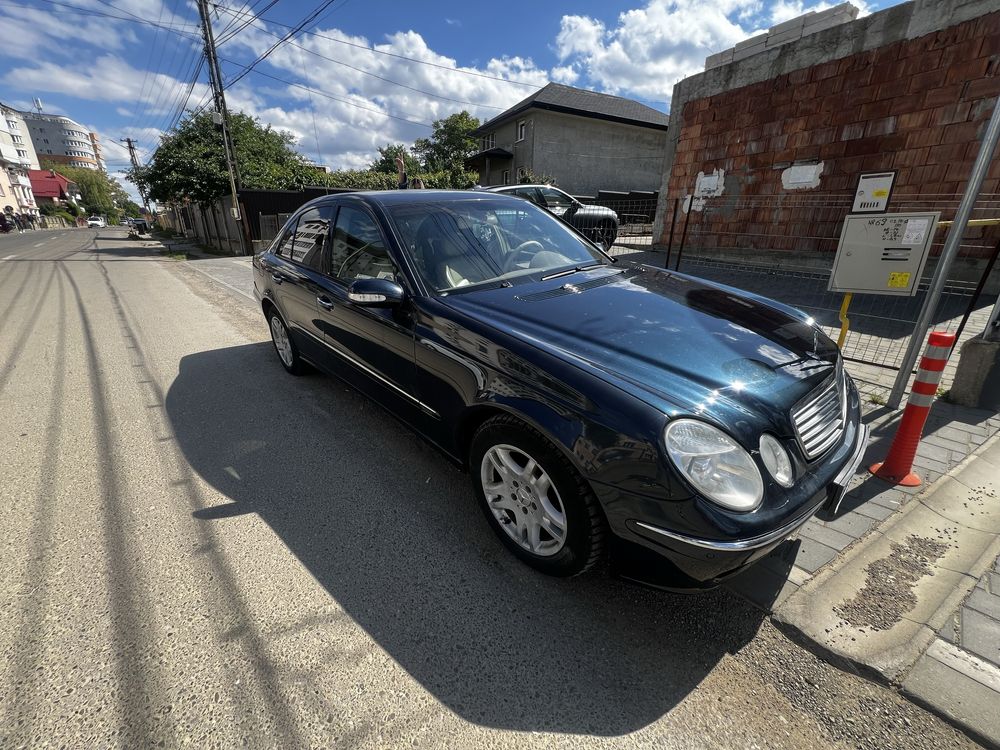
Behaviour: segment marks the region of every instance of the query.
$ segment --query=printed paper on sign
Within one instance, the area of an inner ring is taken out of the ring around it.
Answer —
[[[889,274],[887,285],[887,288],[906,288],[908,287],[911,274],[907,272],[893,272]]]
[[[909,219],[906,224],[902,241],[903,244],[912,245],[918,245],[923,243],[928,227],[930,220],[921,218],[922,219]]]

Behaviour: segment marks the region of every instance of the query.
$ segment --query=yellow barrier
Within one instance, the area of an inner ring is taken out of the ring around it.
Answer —
[[[993,226],[1000,225],[1000,218],[990,218],[986,219],[972,219],[967,222],[967,226],[972,227]],[[946,227],[950,226],[955,222],[951,221],[941,221],[937,223],[937,227]]]

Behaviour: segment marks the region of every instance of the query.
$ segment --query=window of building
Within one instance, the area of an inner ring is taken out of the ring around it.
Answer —
[[[17,135],[12,135],[13,142],[16,144],[23,144],[23,139],[21,136]]]
[[[522,120],[517,123],[516,130],[516,141],[523,141],[526,136],[527,120]]]
[[[16,149],[17,153],[19,157],[26,158],[28,154],[26,150],[20,149]]]
[[[502,185],[506,185],[510,184],[510,169],[506,170],[503,170],[502,175]]]
[[[18,130],[18,124],[16,121],[12,120],[6,120],[7,125],[10,130]]]
[[[481,142],[482,148],[481,150],[485,151],[495,147],[495,132],[487,135],[483,137]]]

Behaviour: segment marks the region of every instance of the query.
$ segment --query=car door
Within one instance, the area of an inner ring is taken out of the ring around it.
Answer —
[[[413,321],[407,305],[391,308],[376,308],[357,305],[348,299],[348,288],[354,280],[362,278],[384,278],[397,281],[406,287],[407,281],[400,273],[378,222],[366,208],[358,204],[340,206],[332,233],[329,266],[323,280],[323,292],[318,296],[319,314],[327,346],[342,362],[339,372],[344,373],[344,363],[353,370],[351,376],[360,374],[375,386],[373,395],[390,403],[394,410],[420,408],[416,393]],[[406,419],[414,415],[400,414]]]
[[[326,355],[317,299],[325,292],[322,282],[328,261],[328,245],[334,208],[330,203],[307,209],[286,227],[285,234],[275,247],[268,270],[271,276],[272,288],[277,304],[300,351],[311,361],[321,360]]]

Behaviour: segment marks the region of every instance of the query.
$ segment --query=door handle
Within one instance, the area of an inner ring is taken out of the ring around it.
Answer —
[[[277,272],[271,273],[272,280],[276,283],[281,284],[285,279],[284,275]]]
[[[325,296],[320,296],[315,299],[320,306],[320,307],[326,310],[332,310],[334,307],[334,302]]]

